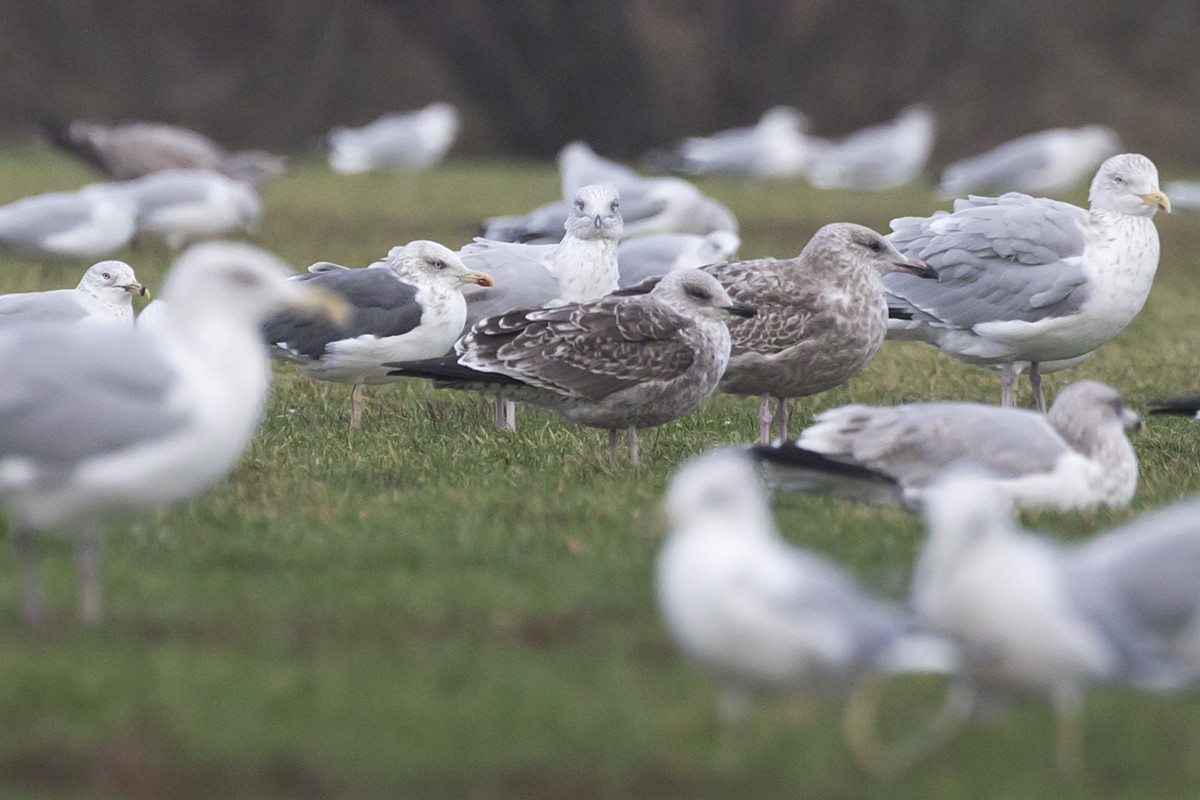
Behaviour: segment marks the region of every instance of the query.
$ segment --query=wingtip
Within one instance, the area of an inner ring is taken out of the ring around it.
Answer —
[[[1165,415],[1195,417],[1200,416],[1200,396],[1167,398],[1150,401],[1148,411],[1150,415],[1160,416]]]

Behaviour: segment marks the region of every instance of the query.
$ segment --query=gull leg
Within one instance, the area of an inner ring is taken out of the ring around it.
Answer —
[[[1057,693],[1053,706],[1056,717],[1056,739],[1055,758],[1056,766],[1060,773],[1066,776],[1075,777],[1082,775],[1084,763],[1083,754],[1083,730],[1081,718],[1083,699],[1080,687],[1070,687]]]
[[[364,384],[357,383],[352,387],[350,399],[351,404],[350,423],[350,428],[355,431],[361,427],[361,421],[364,392]]]
[[[778,429],[778,436],[781,441],[786,441],[788,438],[788,419],[789,415],[788,402],[786,398],[781,397],[777,399],[776,418]]]
[[[1013,364],[1009,363],[1004,365],[1001,371],[1001,406],[1006,407],[1012,407],[1014,404],[1012,393],[1012,389],[1014,376],[1014,369]]]
[[[1039,368],[1039,362],[1031,362],[1029,374],[1029,379],[1038,410],[1043,413],[1047,411],[1042,385],[1042,378]]]
[[[100,557],[100,531],[87,531],[80,537],[77,547],[77,557],[81,580],[80,611],[81,619],[86,625],[95,626],[100,621],[101,603]]]
[[[763,395],[760,400],[759,413],[759,444],[770,444],[770,427],[773,420],[773,416],[771,408],[771,398],[767,395]]]
[[[743,760],[748,721],[753,707],[753,699],[748,693],[739,688],[727,687],[721,694],[718,700],[718,712],[722,722],[716,757],[717,765],[724,769],[738,768]]]
[[[617,453],[619,438],[619,432],[615,429],[608,429],[609,460],[610,464],[615,465],[617,460]]]
[[[494,398],[494,425],[497,430],[503,430],[505,427],[505,411],[506,409],[504,399],[498,396]]]
[[[627,434],[630,453],[631,465],[635,467],[640,467],[639,449],[638,444],[637,431],[635,426],[631,425],[628,429]]]
[[[505,426],[507,430],[514,431],[516,430],[516,406],[515,401],[505,400]]]
[[[42,597],[40,576],[36,564],[36,550],[33,531],[24,527],[18,527],[15,533],[15,541],[20,590],[20,608],[23,619],[37,629],[44,625],[46,618]]]

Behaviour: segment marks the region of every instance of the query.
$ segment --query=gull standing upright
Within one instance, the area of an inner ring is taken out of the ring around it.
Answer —
[[[1157,168],[1143,155],[1121,154],[1104,161],[1091,183],[1089,210],[1053,200],[1012,193],[995,198],[974,197],[956,201],[953,213],[941,211],[927,218],[909,217],[892,220],[890,239],[901,252],[924,261],[938,271],[939,281],[919,281],[900,274],[885,277],[890,311],[889,338],[924,340],[960,361],[1001,370],[1001,404],[1012,405],[1013,376],[1027,367],[1037,406],[1045,410],[1041,373],[1070,367],[1116,336],[1132,321],[1147,299],[1159,259],[1159,238],[1152,219],[1156,211],[1170,211],[1170,200],[1159,190]]]
[[[23,616],[36,624],[44,618],[34,554],[34,533],[52,529],[76,539],[82,586],[79,605],[84,622],[97,623],[100,613],[99,552],[105,519],[145,511],[198,494],[230,471],[259,427],[269,386],[270,364],[258,327],[269,315],[293,305],[322,313],[342,312],[341,302],[285,277],[292,273],[274,256],[247,245],[214,242],[196,246],[181,255],[164,282],[165,316],[153,332],[113,325],[99,332],[74,326],[28,326],[0,335],[0,415],[7,421],[0,429],[0,502],[14,523]]]
[[[619,273],[617,244],[623,230],[619,194],[611,186],[587,185],[576,191],[570,213],[563,224],[565,231],[560,243],[552,245],[521,244],[478,239],[460,251],[465,264],[494,276],[499,286],[490,291],[468,290],[464,293],[467,304],[466,328],[471,329],[478,321],[515,310],[594,301],[617,289]],[[498,394],[496,401],[496,428],[515,429],[515,405]]]
[[[138,281],[131,266],[121,261],[102,261],[88,268],[76,288],[0,295],[0,330],[31,323],[67,324],[100,322],[133,324],[132,299],[133,295],[148,296],[147,288]]]

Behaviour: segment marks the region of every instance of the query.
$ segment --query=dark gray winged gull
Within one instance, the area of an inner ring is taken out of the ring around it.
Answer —
[[[58,121],[42,121],[41,126],[51,144],[80,158],[94,168],[116,180],[134,179],[159,171],[177,169],[199,169],[216,171],[258,186],[288,170],[287,158],[260,151],[243,151],[231,153],[203,134],[178,126],[155,122],[109,123],[77,121],[66,124]]]
[[[355,174],[386,168],[413,171],[427,169],[441,160],[452,145],[457,135],[459,126],[459,111],[453,106],[444,102],[436,102],[415,111],[387,114],[360,128],[336,127],[329,135],[329,162],[332,169],[339,174]]]
[[[1018,506],[1081,509],[1098,506],[1123,507],[1130,503],[1137,485],[1138,463],[1124,430],[1142,424],[1114,389],[1093,381],[1079,381],[1062,390],[1048,414],[975,403],[917,403],[888,407],[849,405],[822,412],[795,442],[755,448],[756,455],[767,463],[768,479],[781,488],[802,491],[830,491],[876,501],[901,498],[912,504],[922,503],[928,488],[967,462],[988,471],[991,481]]]
[[[696,175],[717,174],[769,179],[790,178],[804,173],[812,156],[812,146],[805,134],[808,124],[807,118],[795,108],[788,106],[777,106],[767,110],[755,125],[721,131],[705,137],[689,137],[678,144],[671,152],[648,160],[661,162],[659,166]]]
[[[384,260],[362,269],[343,269],[323,262],[296,280],[342,297],[352,308],[352,318],[344,325],[291,310],[271,318],[263,327],[264,340],[273,345],[275,356],[299,364],[313,379],[352,384],[350,427],[357,430],[361,424],[363,385],[394,381],[384,363],[400,360],[418,360],[443,355],[463,333],[467,308],[460,289],[467,285],[491,286],[491,276],[468,269],[454,252],[436,242],[416,241],[391,249]]]
[[[1045,409],[1040,374],[1071,366],[1116,336],[1139,312],[1147,298],[1159,259],[1159,238],[1152,219],[1157,210],[1170,211],[1170,200],[1159,190],[1157,171],[1151,160],[1137,154],[1121,154],[1104,161],[1091,184],[1089,211],[1061,202],[1011,192],[998,198],[973,197],[956,201],[954,213],[939,212],[928,218],[910,217],[893,220],[891,240],[901,252],[923,260],[939,273],[939,281],[919,281],[903,275],[887,276],[892,338],[924,340],[960,361],[1001,370],[1001,404],[1013,405],[1012,386],[1014,375],[1028,367],[1037,406]]]
[[[163,284],[167,315],[153,333],[111,325],[101,334],[76,326],[27,326],[0,335],[0,415],[7,421],[0,429],[0,503],[14,523],[23,615],[35,623],[44,617],[34,559],[34,533],[51,528],[76,539],[82,582],[80,606],[84,621],[96,623],[100,612],[99,548],[105,519],[148,510],[195,495],[223,477],[234,465],[260,425],[271,371],[258,328],[265,318],[287,306],[322,313],[341,312],[341,302],[301,283],[286,280],[290,272],[275,256],[246,245],[215,242],[196,246],[180,256]]]
[[[1120,137],[1109,127],[1097,125],[1088,125],[1077,129],[1057,128],[1024,135],[985,152],[950,164],[943,170],[938,191],[943,197],[952,198],[983,190],[1002,193],[1012,191],[1027,193],[1057,193],[1074,187],[1091,174],[1106,159],[1122,151]]]
[[[137,234],[158,236],[175,250],[190,241],[221,236],[240,230],[254,231],[258,229],[262,212],[261,201],[256,190],[248,183],[208,170],[171,170],[157,172],[138,179],[107,185],[133,200],[137,210]]]
[[[769,692],[843,696],[865,676],[910,673],[953,673],[959,664],[956,648],[898,607],[871,596],[827,559],[785,541],[777,532],[765,492],[745,451],[719,450],[689,459],[671,475],[664,502],[670,529],[656,563],[656,591],[659,608],[669,634],[681,651],[712,675],[721,687],[720,709],[724,717],[734,721],[748,714],[756,697]]]
[[[731,325],[732,353],[720,390],[743,396],[761,395],[759,418],[760,443],[767,443],[772,419],[777,419],[779,439],[787,439],[787,398],[816,394],[841,385],[862,369],[882,345],[887,332],[888,312],[881,276],[898,271],[925,277],[937,277],[923,263],[901,255],[883,236],[863,226],[840,222],[820,228],[796,259],[743,261],[707,266],[702,269],[718,279],[734,299],[757,307],[757,316]]]
[[[93,260],[104,257],[126,246],[136,232],[136,206],[132,200],[103,184],[74,191],[49,193],[28,197],[0,207],[0,244],[22,254],[43,257],[60,257]]]
[[[931,109],[922,103],[904,108],[893,120],[864,128],[836,141],[813,141],[813,153],[808,169],[808,178],[813,185],[823,188],[885,189],[905,185],[919,176],[931,153],[936,129],[936,119]]]
[[[1195,419],[1200,419],[1200,396],[1181,396],[1170,398],[1160,399],[1151,401],[1149,413],[1153,415],[1160,415],[1183,416]]]
[[[651,278],[660,277],[670,271],[693,268],[726,262],[735,256],[741,245],[740,237],[734,232],[721,230],[702,235],[690,234],[660,234],[638,237],[621,242],[618,248],[619,283],[622,288],[631,287]]]
[[[1054,709],[1058,723],[1058,760],[1060,767],[1077,772],[1083,755],[1080,715],[1087,687],[1097,684],[1122,684],[1164,691],[1181,689],[1187,679],[1152,618],[1182,607],[1190,617],[1195,615],[1194,573],[1183,584],[1179,569],[1169,569],[1160,576],[1145,567],[1165,554],[1149,552],[1146,539],[1111,542],[1113,563],[1103,564],[1103,553],[1088,553],[1089,545],[1071,548],[1017,528],[1006,499],[993,481],[968,475],[936,485],[925,497],[929,534],[913,575],[911,605],[921,618],[959,644],[964,658],[959,698],[967,700],[967,712],[977,692],[1027,691],[1046,698]],[[1129,595],[1128,576],[1136,572],[1145,582],[1137,599]],[[1182,555],[1195,565],[1196,544],[1189,544]]]
[[[132,299],[134,295],[146,296],[148,292],[145,286],[138,281],[132,267],[122,261],[102,261],[89,268],[75,288],[0,295],[0,330],[7,330],[14,326],[35,323],[63,324],[100,322],[133,324]]]
[[[631,296],[609,296],[593,302],[515,311],[481,321],[455,345],[459,357],[397,364],[394,375],[433,378],[446,387],[502,394],[507,398],[542,406],[580,425],[608,429],[610,457],[615,460],[619,432],[627,429],[632,464],[639,465],[636,429],[664,424],[696,409],[715,389],[729,358],[729,332],[725,322],[730,316],[752,316],[753,308],[734,302],[716,280],[696,269],[669,273],[650,293]]]

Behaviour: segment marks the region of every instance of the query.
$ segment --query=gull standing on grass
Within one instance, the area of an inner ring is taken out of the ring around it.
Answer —
[[[468,269],[456,253],[432,241],[416,241],[392,248],[385,259],[363,269],[347,269],[325,263],[311,266],[308,274],[293,279],[343,297],[353,311],[349,322],[341,325],[297,311],[284,312],[268,320],[262,331],[275,356],[298,364],[314,379],[352,384],[350,428],[360,428],[364,385],[391,382],[385,362],[430,358],[444,354],[463,333],[467,312],[461,289],[468,285],[492,286],[491,275]]]
[[[907,184],[919,176],[930,156],[936,131],[936,120],[932,110],[923,103],[904,108],[893,120],[864,128],[836,141],[812,140],[813,153],[808,170],[809,182],[820,188],[887,189]]]
[[[88,186],[76,191],[47,193],[22,199],[0,207],[0,244],[24,255],[94,260],[102,258],[126,246],[136,233],[137,208],[132,200],[108,185]]]
[[[479,238],[459,251],[465,264],[496,277],[499,287],[494,291],[466,290],[468,330],[481,320],[519,309],[544,307],[597,300],[618,288],[618,242],[623,230],[619,193],[608,185],[586,185],[575,193],[570,212],[563,224],[565,232],[559,244],[541,245],[498,242]],[[496,401],[496,427],[515,431],[515,405],[498,394]],[[397,360],[418,360],[412,357]]]
[[[1064,388],[1047,414],[975,403],[918,403],[887,407],[849,405],[822,412],[795,442],[755,448],[756,455],[767,464],[768,480],[783,489],[839,495],[876,502],[901,500],[910,504],[922,504],[930,487],[958,470],[964,462],[988,471],[988,481],[1018,506],[1084,510],[1102,504],[1116,508],[1128,506],[1135,492],[1138,475],[1137,458],[1124,430],[1142,423],[1114,389],[1094,381],[1081,381]]]
[[[520,310],[481,321],[456,344],[457,360],[451,357],[395,365],[394,375],[430,378],[448,388],[473,390],[537,404],[581,425],[608,430],[610,460],[615,462],[620,430],[627,430],[632,465],[640,465],[636,429],[659,425],[696,410],[715,389],[728,362],[730,342],[726,319],[754,315],[753,307],[734,302],[716,280],[697,269],[669,273],[650,293],[631,296],[610,295],[597,301],[539,309]]]
[[[777,106],[766,110],[755,125],[724,130],[705,137],[689,137],[667,152],[648,156],[647,160],[663,168],[695,174],[718,174],[770,179],[783,179],[803,174],[812,156],[812,146],[805,134],[809,121],[799,110],[789,106]]]
[[[442,159],[456,139],[460,123],[459,112],[454,106],[443,102],[436,102],[415,111],[387,114],[360,128],[336,127],[329,135],[329,162],[332,169],[339,174],[356,174],[388,168],[404,171],[418,171],[430,168]]]
[[[109,185],[113,190],[123,193],[135,203],[137,210],[137,234],[158,236],[172,249],[179,249],[190,241],[224,235],[238,230],[257,231],[261,220],[262,208],[258,193],[250,184],[208,170],[172,170],[156,172],[139,179]]]
[[[0,330],[10,330],[13,326],[34,323],[64,324],[101,322],[106,324],[115,322],[133,325],[132,295],[149,296],[146,287],[138,281],[131,266],[121,261],[102,261],[88,268],[76,288],[0,295]]]
[[[938,271],[939,281],[920,281],[901,274],[885,277],[890,311],[889,338],[924,340],[960,361],[1001,370],[1001,404],[1013,405],[1013,376],[1027,368],[1038,409],[1046,409],[1040,375],[1073,365],[1119,334],[1142,308],[1148,296],[1159,259],[1159,238],[1152,218],[1157,211],[1170,211],[1170,200],[1159,190],[1157,168],[1148,158],[1135,154],[1120,154],[1105,161],[1091,183],[1089,210],[1053,200],[1012,193],[995,198],[974,197],[956,201],[953,213],[941,211],[931,216],[893,219],[890,239],[902,253],[922,260]]]
[[[0,445],[0,503],[13,522],[23,617],[36,625],[45,619],[35,559],[35,533],[52,529],[76,541],[81,582],[80,605],[82,620],[93,625],[100,618],[101,586],[99,555],[104,522],[112,517],[146,511],[199,494],[230,471],[257,430],[263,414],[270,376],[269,359],[258,328],[267,317],[288,306],[323,313],[342,313],[341,302],[301,283],[285,280],[292,273],[274,256],[247,245],[215,242],[196,246],[181,255],[164,282],[165,316],[153,332],[113,325],[99,331],[72,326],[28,326],[0,335]]]

